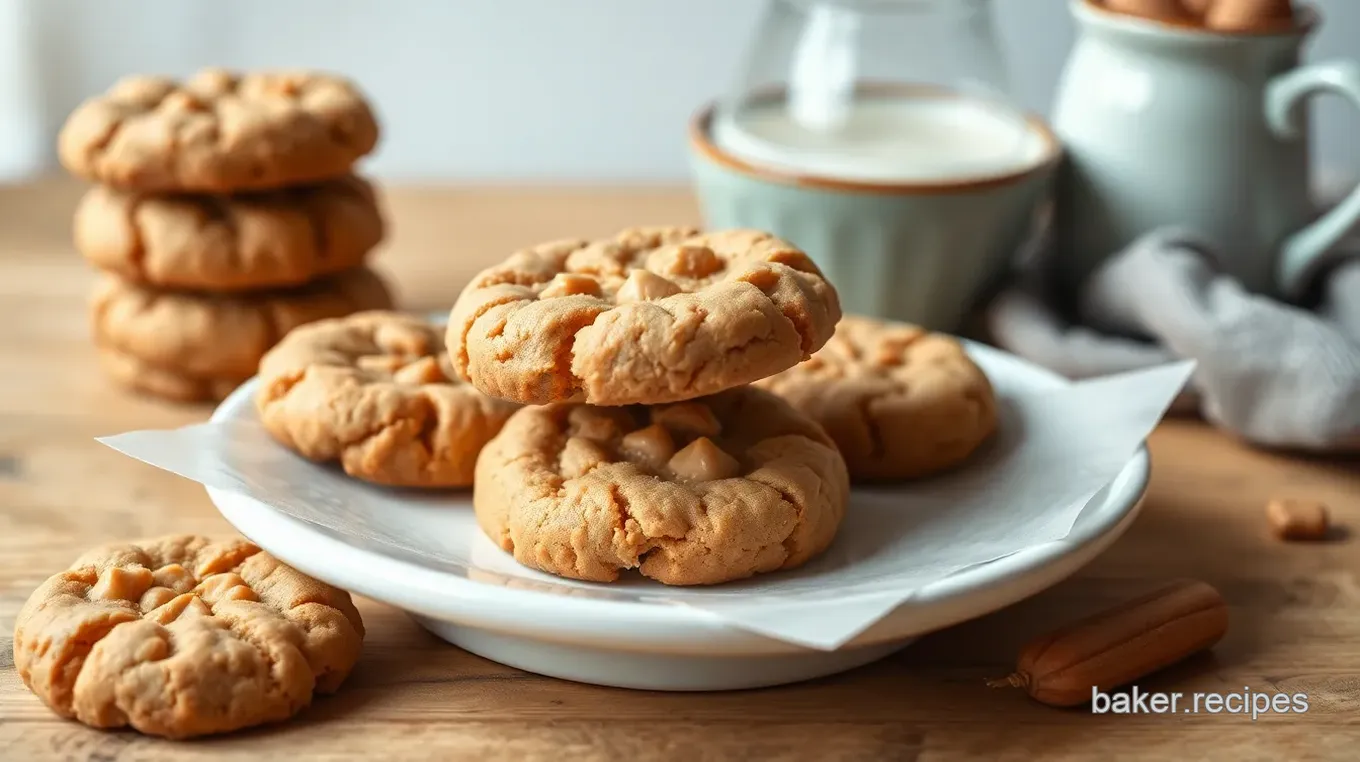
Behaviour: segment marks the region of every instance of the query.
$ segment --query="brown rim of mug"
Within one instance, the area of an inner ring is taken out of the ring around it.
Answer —
[[[1061,144],[1044,120],[1032,114],[1021,112],[1026,122],[1044,141],[1046,148],[1043,156],[1025,168],[1006,173],[952,181],[879,183],[838,179],[817,175],[804,174],[755,165],[724,151],[709,139],[710,129],[717,102],[711,102],[700,108],[690,120],[689,139],[693,149],[710,161],[729,170],[782,184],[836,191],[888,194],[949,193],[973,191],[1007,185],[1047,170],[1054,166],[1062,156]],[[856,92],[929,92],[958,95],[947,89],[931,86],[879,82],[856,84]],[[780,87],[758,95],[757,98],[783,98],[784,88]]]
[[[1108,9],[1095,0],[1074,0],[1076,4],[1108,21],[1141,25],[1147,28],[1156,28],[1188,35],[1216,39],[1251,38],[1304,35],[1310,33],[1321,23],[1322,15],[1314,5],[1303,5],[1297,8],[1295,18],[1288,22],[1275,22],[1258,28],[1235,30],[1211,29],[1190,21],[1142,16]]]

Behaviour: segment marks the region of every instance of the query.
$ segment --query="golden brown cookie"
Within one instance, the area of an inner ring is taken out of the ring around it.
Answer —
[[[130,355],[104,347],[96,347],[101,365],[106,375],[120,386],[145,395],[178,402],[191,403],[222,401],[247,378],[221,378],[193,376],[168,368],[152,365]]]
[[[390,308],[393,301],[382,279],[368,268],[358,268],[295,289],[225,295],[159,290],[136,286],[109,275],[97,285],[92,302],[92,329],[96,345],[136,358],[149,365],[200,378],[246,378],[254,374],[262,357],[285,333],[302,324],[370,309]]]
[[[102,184],[140,191],[217,193],[283,187],[347,175],[356,160],[373,150],[378,140],[378,125],[368,104],[355,87],[342,78],[318,73],[273,71],[240,74],[208,68],[182,83],[163,77],[139,76],[122,79],[106,93],[86,101],[70,115],[58,138],[58,151],[63,165],[74,174]]]
[[[442,330],[421,319],[390,312],[367,312],[309,324],[292,331],[262,360],[256,406],[265,428],[281,443],[312,461],[339,461],[347,474],[367,481],[394,486],[445,487],[472,485],[477,454],[519,406],[483,394],[454,375],[443,346]]]
[[[237,195],[154,195],[96,186],[87,192],[77,209],[74,226],[75,245],[91,263],[126,280],[161,288],[227,291],[298,286],[319,277],[358,267],[383,237],[383,223],[371,185],[356,176],[283,190]]]
[[[456,302],[448,325],[447,344],[457,372],[487,394],[531,405],[576,399],[598,405],[651,404],[683,400],[718,392],[779,372],[808,357],[828,340],[841,313],[836,292],[804,252],[764,232],[739,230],[701,234],[687,227],[632,228],[606,240],[551,242],[519,252],[475,277]]]
[[[1163,21],[1191,21],[1193,17],[1183,0],[1105,0],[1105,6],[1109,11]]]
[[[246,540],[172,536],[96,548],[81,556],[69,569],[49,578],[31,595],[17,617],[14,640],[14,664],[23,682],[58,714],[97,728],[131,727],[146,734],[177,738],[224,732],[287,719],[309,704],[314,694],[335,692],[358,659],[365,629],[349,595],[284,565]]]
[[[739,387],[703,399],[660,406],[597,407],[573,402],[522,408],[478,457],[474,497],[475,512],[484,532],[525,566],[571,578],[603,582],[617,579],[621,570],[638,568],[643,575],[671,585],[714,584],[801,565],[828,548],[844,515],[849,492],[845,463],[821,428],[773,395],[750,387]]]
[[[960,463],[994,432],[997,422],[997,407],[990,381],[955,339],[908,325],[846,315],[830,342],[806,362],[757,384],[776,393],[823,426],[843,454],[853,479],[868,481],[906,479],[936,473]]]
[[[1295,11],[1291,0],[1216,0],[1206,8],[1204,22],[1206,27],[1213,30],[1232,32],[1259,32],[1287,29],[1294,25]]]

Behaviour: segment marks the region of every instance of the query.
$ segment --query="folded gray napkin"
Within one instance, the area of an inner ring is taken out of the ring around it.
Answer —
[[[1214,268],[1214,251],[1184,232],[1169,229],[1151,232],[1106,262],[1078,293],[1074,309],[1060,309],[1047,276],[1048,262],[1040,251],[988,305],[984,317],[992,340],[1004,348],[1074,379],[1102,375],[1188,358],[1198,361],[1191,387],[1172,409],[1182,413],[1193,411],[1261,446],[1328,452],[1360,451],[1360,255],[1340,259],[1340,263],[1320,276],[1320,302],[1310,311],[1247,292],[1233,279]]]

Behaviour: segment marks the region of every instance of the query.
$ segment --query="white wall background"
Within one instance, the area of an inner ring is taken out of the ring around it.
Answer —
[[[670,181],[686,177],[684,128],[691,111],[727,87],[762,7],[760,0],[279,0],[194,1],[0,0],[0,176],[52,166],[51,141],[66,113],[84,97],[104,89],[121,74],[141,72],[185,75],[208,63],[240,67],[294,66],[333,69],[355,78],[377,103],[386,139],[368,169],[384,178],[420,181]],[[1046,113],[1073,31],[1064,0],[993,0],[1018,99],[1033,110]],[[1360,174],[1360,117],[1340,102],[1324,101],[1316,108],[1317,161],[1336,173]],[[1320,0],[1326,24],[1312,45],[1312,57],[1360,56],[1360,0]]]

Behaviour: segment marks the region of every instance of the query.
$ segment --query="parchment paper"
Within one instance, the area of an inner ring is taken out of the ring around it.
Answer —
[[[1017,381],[1013,357],[983,349],[972,353],[992,379],[1001,402],[1002,419],[997,436],[965,466],[949,474],[899,487],[855,490],[841,531],[829,552],[800,569],[708,588],[672,588],[634,576],[610,585],[573,582],[523,568],[477,531],[468,492],[386,490],[352,481],[336,468],[309,463],[273,442],[249,413],[233,419],[167,431],[140,431],[100,439],[115,450],[203,484],[256,499],[287,515],[319,526],[346,541],[481,582],[652,605],[681,605],[700,609],[735,626],[810,648],[835,649],[886,615],[920,588],[958,571],[1066,537],[1085,504],[1124,468],[1191,374],[1193,363],[1181,362],[1062,387]]]

